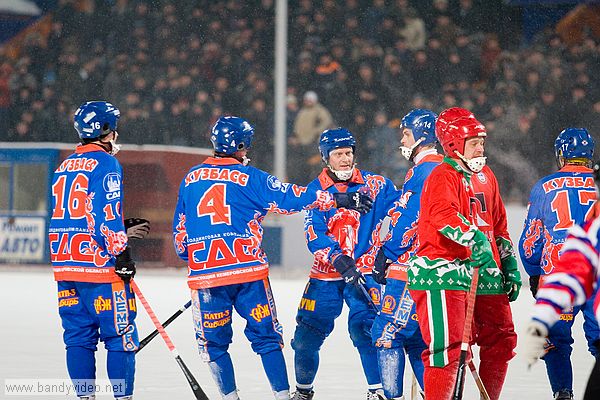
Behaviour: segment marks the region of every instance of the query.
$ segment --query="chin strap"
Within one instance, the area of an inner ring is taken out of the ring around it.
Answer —
[[[115,130],[114,132],[115,134],[112,140],[111,138],[108,143],[101,140],[99,140],[97,144],[101,146],[105,151],[113,156],[114,156],[120,151],[121,147],[121,145],[116,143],[116,142],[118,138],[118,134]]]
[[[486,160],[488,158],[483,156],[479,157],[475,157],[467,160],[464,156],[457,151],[454,152],[458,155],[458,156],[467,166],[472,172],[477,173],[481,171],[486,164]]]
[[[402,154],[405,159],[410,161],[412,154],[414,150],[424,139],[425,138],[420,138],[410,147],[400,146],[399,149],[400,149]]]
[[[121,145],[116,143],[116,139],[111,139],[109,142],[111,146],[111,149],[109,153],[114,156],[120,151],[121,147]]]
[[[356,163],[350,170],[335,170],[330,166],[328,166],[331,172],[335,174],[337,178],[341,181],[345,181],[349,180],[352,176],[354,172],[355,167]]]

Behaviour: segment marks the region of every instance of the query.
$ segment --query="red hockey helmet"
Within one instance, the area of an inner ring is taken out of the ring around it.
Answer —
[[[477,137],[485,137],[487,136],[485,128],[471,113],[471,117],[462,117],[439,124],[439,118],[436,124],[436,135],[443,148],[446,155],[450,157],[456,157],[456,151],[462,155],[464,152],[465,141],[470,138]]]
[[[475,118],[474,114],[470,111],[464,108],[457,107],[453,107],[445,110],[441,112],[436,121],[436,135],[438,135],[438,129],[444,129],[451,122],[457,119],[462,118]]]

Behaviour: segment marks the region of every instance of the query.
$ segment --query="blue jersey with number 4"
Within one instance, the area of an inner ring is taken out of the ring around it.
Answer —
[[[320,190],[309,190],[305,187],[280,182],[276,177],[256,168],[243,165],[234,158],[219,158],[209,157],[204,163],[192,168],[182,181],[173,222],[173,236],[176,252],[189,266],[188,286],[194,290],[262,280],[268,276],[268,263],[266,255],[261,248],[263,233],[261,222],[268,212],[288,214],[311,208],[326,210],[335,206],[334,197],[327,192]]]

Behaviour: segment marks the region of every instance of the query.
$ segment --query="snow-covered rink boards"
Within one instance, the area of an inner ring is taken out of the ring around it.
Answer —
[[[57,309],[56,286],[49,268],[29,270],[0,269],[0,380],[2,384],[0,398],[39,399],[47,396],[6,396],[4,392],[4,378],[31,379],[67,379],[62,331]],[[360,366],[358,354],[353,347],[347,333],[347,309],[338,319],[335,330],[322,347],[320,367],[315,383],[315,400],[336,399],[365,399],[366,382]],[[193,399],[193,395],[179,367],[160,337],[156,338],[138,354],[135,388],[135,398],[139,400]],[[185,281],[185,271],[147,271],[141,270],[136,278],[138,285],[162,322],[188,301],[189,293]],[[235,367],[240,396],[244,400],[267,400],[273,398],[258,356],[253,353],[243,333],[243,320],[236,314],[234,320],[234,339],[230,348]],[[207,366],[200,360],[195,342],[191,313],[187,311],[166,328],[180,354],[211,400],[220,398]],[[529,372],[523,359],[518,356],[511,361],[502,399],[551,399],[551,394],[543,362],[539,362]],[[284,349],[290,381],[293,387],[293,351],[289,345],[295,326],[294,320],[296,311],[306,280],[302,279],[285,280],[271,279],[280,320],[283,324],[286,345]],[[588,353],[582,329],[582,317],[578,316],[574,328],[575,340],[573,356],[575,398],[582,398],[586,382],[593,363],[592,356]],[[526,286],[512,307],[517,333],[522,334],[533,300]],[[138,327],[142,338],[155,328],[138,300]],[[98,379],[106,379],[105,357],[106,353],[100,343],[97,359]],[[478,399],[477,389],[469,373],[466,380],[465,399]],[[405,396],[410,394],[410,368],[405,374]],[[112,398],[105,395],[98,398]]]

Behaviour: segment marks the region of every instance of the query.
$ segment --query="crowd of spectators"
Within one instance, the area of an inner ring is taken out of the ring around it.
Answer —
[[[586,126],[597,139],[600,128],[600,43],[587,35],[581,42],[567,45],[550,30],[543,31],[527,47],[513,39],[519,27],[501,1],[449,0],[301,0],[289,3],[288,97],[289,179],[303,184],[312,179],[321,165],[317,149],[318,129],[344,125],[357,136],[359,165],[383,173],[400,185],[409,164],[398,155],[399,138],[396,131],[400,117],[416,106],[438,111],[455,105],[470,109],[487,126],[489,137],[486,148],[488,161],[498,175],[505,198],[523,201],[537,178],[553,169],[553,138],[566,126]],[[12,60],[0,53],[0,141],[33,141],[74,142],[71,114],[83,100],[107,98],[122,110],[120,141],[125,143],[178,145],[210,148],[209,128],[220,114],[237,114],[247,119],[257,128],[251,156],[256,166],[272,171],[273,155],[273,83],[275,6],[273,0],[238,1],[146,0],[59,0],[48,38],[34,33],[24,40],[19,58]]]

